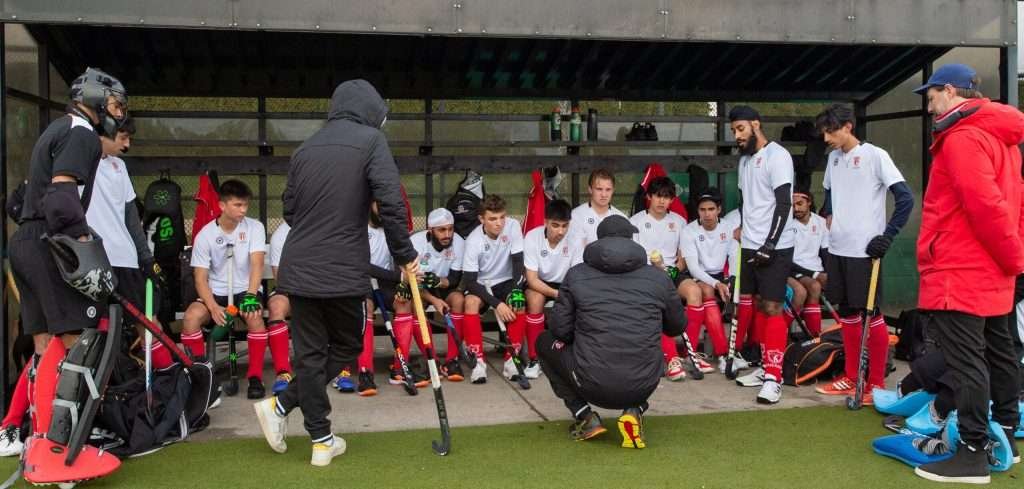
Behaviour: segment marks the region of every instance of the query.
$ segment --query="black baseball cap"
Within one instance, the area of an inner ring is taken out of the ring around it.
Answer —
[[[632,238],[634,234],[638,233],[638,229],[625,217],[617,215],[613,215],[604,219],[597,227],[597,235],[598,239],[606,237],[619,237]]]
[[[723,198],[720,191],[715,187],[709,187],[701,191],[697,199],[697,203],[699,204],[706,200],[710,200],[714,202],[719,205],[722,205]]]

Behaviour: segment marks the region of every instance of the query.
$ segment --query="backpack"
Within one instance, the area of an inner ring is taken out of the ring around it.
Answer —
[[[480,174],[467,170],[455,193],[449,198],[445,206],[453,214],[455,231],[460,236],[465,238],[479,225],[478,210],[485,194],[483,178]]]
[[[786,349],[783,360],[783,384],[795,386],[803,385],[815,382],[819,378],[831,378],[843,370],[845,357],[840,326],[836,326],[822,332],[821,337],[797,343],[791,343]]]

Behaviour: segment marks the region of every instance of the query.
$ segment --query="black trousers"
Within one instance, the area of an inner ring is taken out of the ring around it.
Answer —
[[[363,331],[365,326],[363,297],[331,298],[312,298],[290,295],[291,315],[290,331],[294,350],[294,366],[295,377],[286,390],[278,395],[278,402],[287,413],[299,406],[304,417],[304,426],[314,442],[324,441],[333,435],[328,417],[332,409],[326,390],[327,383],[346,365],[354,362],[362,350]]]
[[[959,428],[963,441],[975,447],[982,447],[987,441],[988,410],[990,398],[992,402],[992,419],[1004,426],[1016,426],[1019,422],[1018,402],[1019,382],[1019,370],[1007,315],[992,317],[982,317],[954,311],[929,311],[929,333],[933,335],[944,356],[947,367],[953,375],[956,386],[956,404],[959,415]]]
[[[550,331],[543,331],[535,342],[542,369],[547,378],[556,396],[563,400],[566,406],[575,417],[579,417],[589,405],[586,394],[574,380],[573,372],[576,368],[573,352],[573,345],[562,342],[556,339]],[[646,399],[636,399],[632,400],[623,400],[625,404],[639,408],[643,413],[647,410],[648,404]]]
[[[1024,274],[1017,276],[1015,286],[1014,303],[1014,307],[1011,311],[1009,318],[1009,327],[1014,338],[1014,344],[1015,344],[1021,383],[1020,388],[1020,394],[1024,399],[1024,332],[1020,325],[1021,318],[1017,314],[1017,305],[1024,300]]]

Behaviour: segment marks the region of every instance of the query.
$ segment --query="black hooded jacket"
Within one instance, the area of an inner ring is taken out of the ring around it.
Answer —
[[[684,309],[671,281],[665,272],[647,264],[644,249],[630,239],[619,237],[605,237],[587,246],[584,252],[584,262],[570,269],[560,287],[558,299],[547,319],[550,330],[556,338],[572,345],[576,368],[574,372],[575,380],[588,401],[598,406],[617,409],[646,399],[657,386],[663,371],[663,356],[660,345],[662,332],[671,336],[681,335],[686,325]]]
[[[362,297],[369,293],[369,248],[367,233],[369,207],[372,199],[379,201],[379,212],[389,248],[397,264],[403,265],[415,259],[416,253],[409,239],[405,205],[400,192],[399,174],[384,134],[379,130],[387,114],[387,105],[372,85],[364,80],[351,80],[338,85],[331,99],[328,120],[324,127],[303,143],[292,155],[283,200],[284,219],[292,227],[281,256],[278,286],[281,291],[299,296],[317,298],[340,297]]]

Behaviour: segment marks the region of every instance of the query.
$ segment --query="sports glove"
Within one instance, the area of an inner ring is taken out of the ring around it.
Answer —
[[[887,252],[893,241],[893,237],[883,234],[875,237],[869,242],[866,248],[866,253],[869,257],[881,259]]]
[[[674,282],[678,277],[679,273],[679,269],[677,267],[673,266],[667,266],[666,265],[665,270],[670,279]]]
[[[149,258],[140,263],[142,271],[147,278],[151,280],[156,287],[162,290],[167,290],[168,284],[165,276],[160,266],[153,258]]]
[[[514,310],[523,310],[526,306],[526,298],[524,292],[518,288],[514,288],[508,295],[505,302],[508,306]]]
[[[431,272],[426,272],[423,277],[423,278],[419,283],[420,288],[433,289],[437,288],[440,284],[441,279],[435,273]]]
[[[396,296],[408,301],[408,300],[412,300],[412,293],[408,283],[404,282],[399,282],[396,287],[395,292]]]
[[[253,293],[246,293],[243,298],[239,308],[243,313],[250,313],[260,311],[262,307],[260,300],[258,295]]]
[[[748,261],[755,266],[764,266],[770,263],[774,257],[775,246],[773,243],[767,242],[754,252],[753,257]]]

